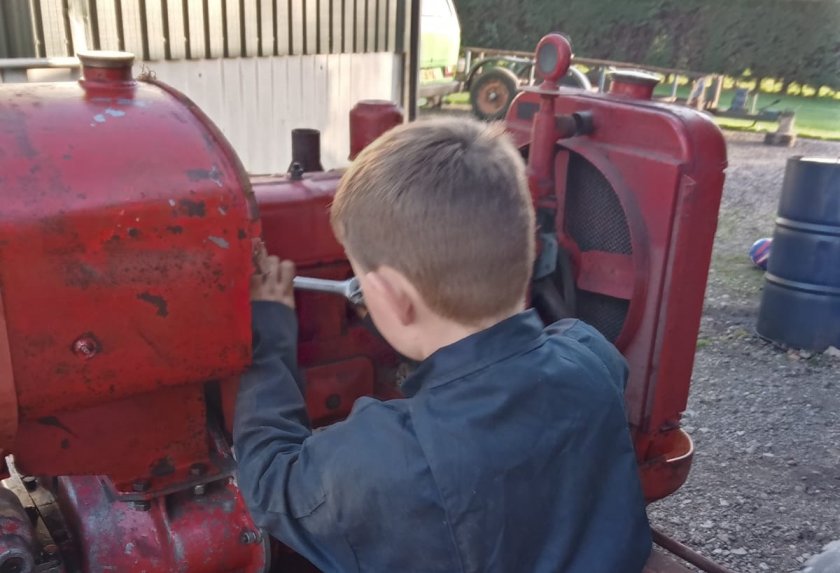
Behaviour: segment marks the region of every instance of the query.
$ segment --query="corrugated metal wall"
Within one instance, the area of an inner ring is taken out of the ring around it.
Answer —
[[[149,63],[149,70],[159,79],[187,94],[214,120],[235,148],[249,171],[253,173],[285,172],[291,160],[291,130],[298,127],[318,128],[322,133],[322,163],[327,168],[347,165],[349,152],[349,110],[360,99],[388,99],[398,102],[402,83],[402,68],[400,56],[388,53],[364,54],[330,54],[318,55],[161,62]]]
[[[290,129],[308,126],[322,131],[323,163],[327,168],[346,164],[349,151],[348,112],[359,99],[383,99],[402,102],[406,93],[404,88],[411,0],[0,0],[0,49],[9,57],[33,56],[44,58],[70,56],[87,49],[132,51],[148,71],[193,99],[218,125],[231,142],[249,171],[257,173],[285,171],[291,159]]]
[[[84,49],[123,50],[135,53],[139,58],[147,61],[344,53],[404,52],[406,0],[1,0],[0,5],[0,57],[48,57],[71,56]]]

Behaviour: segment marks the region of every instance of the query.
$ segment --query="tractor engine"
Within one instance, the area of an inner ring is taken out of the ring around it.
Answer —
[[[249,287],[253,238],[262,237],[270,253],[295,261],[300,276],[339,280],[352,277],[351,268],[329,225],[328,208],[342,171],[321,171],[317,139],[304,130],[296,134],[295,159],[287,175],[248,175],[218,128],[185,96],[151,78],[133,79],[130,54],[92,53],[82,56],[82,79],[76,83],[0,85],[0,456],[0,572],[304,572],[312,567],[255,528],[236,487],[230,432],[238,378],[251,359]],[[650,101],[651,78],[614,76],[612,94],[594,94],[558,87],[572,54],[562,36],[547,36],[537,50],[537,68],[544,83],[519,95],[508,112],[507,127],[528,161],[529,183],[541,223],[532,302],[547,322],[573,315],[592,323],[618,346],[630,363],[627,406],[646,496],[650,501],[670,494],[685,481],[694,451],[689,437],[678,428],[685,407],[726,160],[721,132],[700,113]],[[307,407],[315,426],[345,419],[357,397],[398,398],[398,381],[409,369],[354,307],[332,293],[298,292],[299,362],[307,382]],[[388,102],[362,102],[351,115],[352,156],[403,118]]]

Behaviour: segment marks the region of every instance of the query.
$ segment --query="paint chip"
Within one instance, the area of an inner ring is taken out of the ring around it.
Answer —
[[[209,240],[221,248],[228,249],[229,245],[228,241],[223,238],[214,236],[209,236],[208,239]]]

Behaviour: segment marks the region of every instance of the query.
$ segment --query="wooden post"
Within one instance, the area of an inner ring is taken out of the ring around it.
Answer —
[[[715,75],[713,82],[713,94],[712,99],[707,106],[708,109],[715,110],[718,108],[722,92],[723,84],[723,76],[719,75]]]

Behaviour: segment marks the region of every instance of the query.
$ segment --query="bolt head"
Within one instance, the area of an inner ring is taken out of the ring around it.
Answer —
[[[196,496],[202,496],[206,493],[206,488],[204,484],[200,484],[193,487],[193,494]]]
[[[73,352],[82,359],[89,359],[94,357],[99,351],[99,343],[91,334],[86,334],[79,337],[73,344]]]
[[[240,536],[240,540],[241,544],[252,544],[257,543],[260,539],[260,535],[256,532],[251,530],[247,530],[242,532]]]

